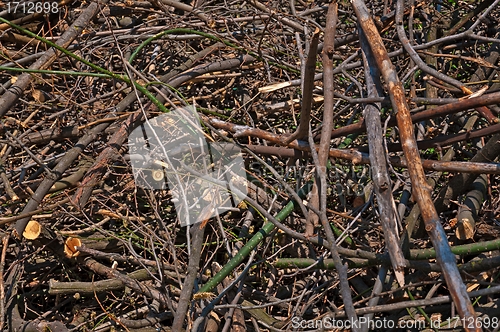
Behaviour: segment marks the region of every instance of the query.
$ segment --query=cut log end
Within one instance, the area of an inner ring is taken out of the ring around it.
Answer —
[[[29,240],[34,240],[38,238],[40,236],[42,228],[39,222],[38,222],[34,220],[30,220],[27,225],[23,233],[23,237]]]
[[[69,237],[65,242],[64,251],[65,253],[68,258],[72,258],[76,257],[80,255],[80,253],[76,248],[82,245],[81,240],[77,238]]]

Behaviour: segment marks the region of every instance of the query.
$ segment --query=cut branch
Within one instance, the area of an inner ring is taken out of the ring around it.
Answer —
[[[308,135],[310,122],[312,104],[313,100],[314,81],[314,77],[316,65],[317,50],[318,46],[320,30],[317,28],[310,43],[308,55],[306,62],[303,81],[301,113],[299,126],[295,132],[291,136],[284,138],[284,144],[287,144],[296,139],[306,139]]]
[[[462,319],[475,321],[476,317],[474,309],[468,296],[465,285],[461,281],[461,277],[456,264],[455,258],[450,249],[447,237],[432,201],[430,188],[427,184],[415,138],[409,108],[406,102],[403,86],[390,60],[385,47],[373,21],[370,16],[363,0],[353,0],[352,3],[361,28],[365,34],[380,71],[388,87],[392,106],[397,119],[401,142],[407,163],[412,186],[413,195],[420,208],[426,229],[436,250],[438,262],[442,268],[444,276],[454,302]],[[398,9],[396,15],[396,25],[402,24],[402,2],[398,0]],[[482,331],[475,327],[471,329],[466,327],[466,331]]]
[[[372,177],[374,184],[380,218],[385,240],[385,244],[390,254],[392,265],[394,269],[396,278],[400,286],[405,286],[404,275],[405,259],[400,246],[400,239],[398,229],[398,216],[396,207],[392,193],[391,179],[388,173],[387,162],[387,158],[384,147],[382,127],[379,110],[381,104],[369,104],[365,106],[364,114],[366,118],[371,169]],[[368,97],[378,97],[380,93],[376,90],[381,90],[380,73],[376,67],[374,59],[362,29],[359,33],[364,56],[365,77],[368,93]]]

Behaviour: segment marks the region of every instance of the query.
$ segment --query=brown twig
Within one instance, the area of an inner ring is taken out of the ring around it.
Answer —
[[[302,140],[307,138],[309,130],[313,97],[314,81],[314,77],[316,65],[317,49],[318,42],[319,40],[320,30],[316,28],[310,44],[305,66],[302,89],[301,113],[299,126],[293,134],[283,139],[283,143],[287,144],[294,140],[298,139]]]
[[[5,308],[6,300],[5,296],[4,273],[5,262],[6,254],[8,246],[8,242],[10,237],[7,233],[2,236],[2,248],[0,260],[0,330],[4,330],[3,329],[5,322],[4,317],[5,319]]]
[[[168,300],[165,293],[151,287],[143,284],[132,278],[121,273],[116,270],[99,263],[91,258],[87,258],[84,262],[85,266],[100,275],[104,275],[110,278],[120,280],[123,284],[137,292],[155,300],[156,300],[165,307]]]
[[[187,268],[187,274],[183,284],[181,293],[179,297],[178,306],[177,310],[174,316],[174,321],[172,324],[172,331],[180,331],[184,323],[188,309],[191,303],[191,299],[194,289],[194,284],[199,272],[201,255],[203,244],[205,230],[201,223],[191,226],[192,237],[191,248],[191,252],[189,256],[189,262]]]
[[[470,99],[461,100],[443,105],[424,111],[416,113],[411,115],[411,119],[414,123],[436,117],[468,110],[468,109],[488,105],[500,103],[500,92],[495,92],[493,93]],[[365,124],[364,120],[357,123],[339,128],[332,131],[332,138],[344,136],[354,133],[362,133],[365,129]],[[396,125],[396,119],[391,119],[387,125]]]
[[[25,206],[22,213],[27,214],[36,209],[43,200],[45,196],[51,189],[54,184],[58,179],[80,154],[86,146],[96,139],[96,138],[108,125],[106,122],[97,126],[91,130],[77,142],[76,146],[66,153],[66,154],[52,171],[53,176],[48,176],[44,178],[31,198]],[[21,219],[17,220],[15,227],[15,236],[20,237],[31,217],[26,217]]]
[[[340,284],[340,290],[347,315],[351,321],[356,322],[357,317],[352,300],[352,297],[347,274],[347,267],[341,260],[334,235],[326,214],[327,198],[326,168],[329,156],[330,137],[330,133],[333,127],[333,120],[334,98],[333,91],[334,87],[333,74],[333,62],[331,57],[334,51],[334,40],[336,32],[336,26],[338,18],[338,6],[337,2],[333,2],[329,5],[326,19],[325,36],[325,41],[322,59],[324,69],[325,105],[323,115],[323,125],[320,144],[317,155],[315,149],[311,149],[311,153],[316,167],[316,173],[313,196],[317,198],[311,202],[319,206],[320,210],[319,218],[323,227],[326,237],[330,243],[329,248],[338,273]],[[312,133],[309,133],[309,144],[314,145]],[[359,328],[353,325],[351,331],[358,332]],[[309,216],[317,215],[309,212]]]

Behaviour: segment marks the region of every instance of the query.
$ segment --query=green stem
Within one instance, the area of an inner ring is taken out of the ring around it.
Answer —
[[[476,254],[488,251],[500,250],[500,240],[491,240],[493,241],[488,241],[469,244],[464,245],[452,246],[451,249],[452,253],[456,255],[469,255]],[[410,259],[415,260],[419,260],[435,258],[436,254],[435,249],[431,248],[432,249],[412,250]]]
[[[258,244],[274,230],[275,226],[272,222],[267,222],[241,249],[218,273],[199,289],[198,293],[210,292],[214,288],[228,276],[251,252]],[[281,222],[299,205],[294,201],[290,201],[275,217],[277,221]],[[302,187],[298,194],[302,198],[304,199],[312,186],[308,183]]]
[[[141,92],[159,109],[166,113],[170,111],[152,95],[145,87],[125,76],[114,73],[92,63],[82,58],[62,47],[46,39],[35,34],[28,30],[5,19],[0,16],[0,21],[24,33],[29,36],[38,40],[54,48],[82,63],[99,72],[104,75],[96,77],[107,77],[122,81],[130,85],[133,85]],[[223,43],[228,46],[246,53],[253,56],[258,59],[263,60],[257,53],[249,51],[232,43],[229,41],[210,34],[190,29],[182,28],[177,28],[175,29],[167,30],[159,33],[145,40],[134,52],[131,56],[129,62],[132,62],[141,50],[152,41],[169,34],[195,34]],[[269,64],[285,70],[299,73],[301,72],[293,68],[276,63],[268,61]],[[24,70],[26,72],[30,72],[32,71]],[[2,69],[6,70],[4,66]]]
[[[327,259],[317,262],[317,260],[309,258],[279,258],[273,265],[278,268],[299,268],[301,269],[308,268],[312,265],[317,263],[316,268],[323,269],[334,269],[335,267],[331,259]],[[500,240],[489,241],[476,243],[456,246],[452,246],[451,249],[452,253],[456,255],[472,255],[495,250],[500,250]],[[410,260],[422,260],[433,259],[436,257],[436,253],[434,249],[416,249],[410,251]],[[379,258],[369,259],[364,262],[358,261],[354,259],[348,260],[349,266],[351,268],[360,268],[369,265],[387,264],[389,261],[383,261],[383,257],[381,255]],[[477,262],[479,265],[480,261]]]
[[[0,70],[7,71],[17,72],[30,73],[34,73],[54,75],[58,75],[79,76],[84,76],[97,77],[106,78],[110,77],[107,74],[99,73],[84,72],[68,71],[51,70],[33,69],[29,69],[13,67],[8,67],[0,66]]]
[[[417,309],[421,315],[425,318],[426,321],[429,326],[432,326],[432,324],[431,320],[427,314],[422,308],[423,307],[418,306]],[[414,301],[415,299],[410,290],[407,290],[407,293],[411,301]],[[409,307],[407,310],[411,317],[412,318],[416,319],[415,318]],[[437,329],[433,327],[432,329],[437,332]]]
[[[156,106],[163,112],[167,113],[169,110],[161,103],[144,87],[138,83],[125,76],[119,75],[107,70],[88,61],[82,58],[62,47],[19,26],[1,17],[0,18],[0,22],[5,23],[14,28],[24,33],[30,37],[37,39],[67,55],[97,71],[107,76],[124,82],[130,85],[134,84],[133,85],[141,92]]]
[[[333,223],[330,223],[330,225],[332,229],[334,234],[337,238],[340,237],[343,233],[343,231],[335,226]],[[352,239],[348,236],[343,240],[350,246],[354,245]]]

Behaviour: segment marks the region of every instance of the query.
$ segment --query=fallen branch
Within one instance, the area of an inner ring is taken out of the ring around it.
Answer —
[[[362,0],[353,0],[352,2],[359,24],[366,36],[375,59],[389,90],[393,111],[396,115],[400,137],[412,185],[413,196],[419,205],[426,229],[437,252],[437,259],[442,268],[444,276],[454,302],[462,319],[475,321],[476,317],[474,309],[470,300],[467,295],[466,288],[461,279],[456,263],[455,258],[450,249],[446,234],[441,224],[430,194],[431,190],[427,184],[415,138],[409,109],[405,99],[404,89],[390,60],[381,38]],[[402,24],[402,1],[397,1],[398,6],[396,12],[396,25]],[[466,331],[482,331],[477,327],[470,328],[466,327]]]

